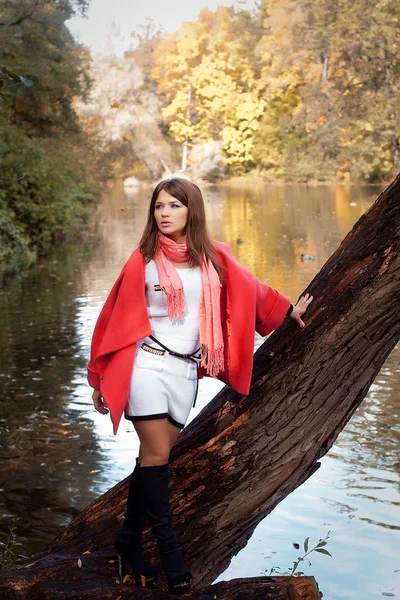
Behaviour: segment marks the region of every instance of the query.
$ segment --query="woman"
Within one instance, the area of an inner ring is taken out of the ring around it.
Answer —
[[[95,409],[102,414],[110,413],[116,435],[122,414],[132,422],[140,440],[140,451],[130,480],[125,518],[115,542],[119,563],[119,574],[122,579],[130,566],[137,581],[145,579],[146,586],[153,586],[157,568],[149,564],[144,557],[141,540],[147,519],[158,542],[161,564],[171,592],[180,593],[190,590],[191,574],[185,563],[173,531],[168,488],[168,463],[170,451],[186,421],[197,394],[198,379],[206,375],[218,378],[243,395],[249,393],[253,362],[254,330],[265,336],[281,324],[285,316],[289,316],[304,328],[301,317],[313,298],[306,293],[294,307],[286,296],[259,281],[235,260],[228,244],[210,240],[206,227],[204,203],[199,187],[184,179],[174,178],[159,182],[152,195],[147,223],[138,248],[124,266],[109,295],[96,323],[88,366],[88,382],[94,388],[93,399]]]

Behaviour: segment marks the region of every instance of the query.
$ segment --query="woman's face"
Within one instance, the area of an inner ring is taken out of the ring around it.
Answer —
[[[161,190],[154,206],[154,216],[158,227],[161,232],[171,238],[176,242],[180,243],[184,243],[186,234],[185,231],[188,215],[188,208],[177,199],[164,190]]]

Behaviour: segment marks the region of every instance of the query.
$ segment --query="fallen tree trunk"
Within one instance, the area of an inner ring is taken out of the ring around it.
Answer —
[[[129,582],[122,585],[115,582],[115,578],[110,578],[107,570],[93,569],[90,560],[86,561],[87,567],[77,568],[75,559],[69,566],[64,557],[62,561],[63,572],[57,562],[52,566],[48,564],[50,571],[42,571],[41,577],[37,572],[35,578],[35,584],[29,586],[29,592],[23,587],[18,589],[14,588],[14,598],[24,597],[33,600],[90,600],[97,597],[103,600],[137,600],[149,598],[156,600],[170,599],[176,597],[161,589],[148,590]],[[313,577],[259,577],[257,578],[245,578],[219,582],[213,585],[196,589],[181,597],[193,600],[241,600],[245,598],[249,600],[321,600],[321,595]],[[99,565],[99,556],[95,560]]]
[[[359,220],[307,288],[314,299],[304,317],[307,326],[303,331],[289,318],[256,352],[251,392],[246,398],[225,387],[183,431],[171,455],[171,498],[176,530],[194,576],[194,587],[200,589],[209,584],[228,566],[231,559],[245,545],[259,522],[283,499],[319,468],[318,459],[325,455],[364,397],[387,357],[400,338],[399,302],[400,298],[400,175]],[[39,560],[26,568],[7,570],[0,583],[1,598],[48,598],[34,595],[33,589],[44,589],[61,580],[67,583],[77,569],[76,562],[83,552],[90,551],[91,568],[87,576],[88,591],[99,592],[97,575],[115,577],[115,565],[111,563],[113,538],[124,509],[127,485],[125,480],[98,499],[68,526]],[[74,598],[70,585],[64,593],[53,598]],[[154,544],[147,533],[147,549],[154,554]]]

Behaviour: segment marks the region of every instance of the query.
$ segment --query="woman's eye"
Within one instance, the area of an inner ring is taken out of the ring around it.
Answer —
[[[181,206],[175,203],[170,206],[173,208],[178,208]],[[159,209],[163,208],[163,205],[159,204],[160,205],[155,205],[155,209]]]

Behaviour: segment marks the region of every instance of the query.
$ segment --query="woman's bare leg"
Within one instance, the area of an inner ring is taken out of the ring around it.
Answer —
[[[166,419],[157,419],[153,420],[137,421],[133,422],[136,431],[140,440],[139,455],[138,459],[140,466],[149,466],[159,464],[164,464],[168,462],[170,452],[178,437],[181,430]]]
[[[134,426],[140,440],[140,447],[139,460],[140,466],[147,466],[160,465],[168,463],[170,448],[170,443],[169,422],[165,417],[161,419],[147,420],[133,422]]]
[[[181,431],[181,429],[172,424],[173,423],[168,422],[169,429],[170,449],[171,450],[178,438]]]

